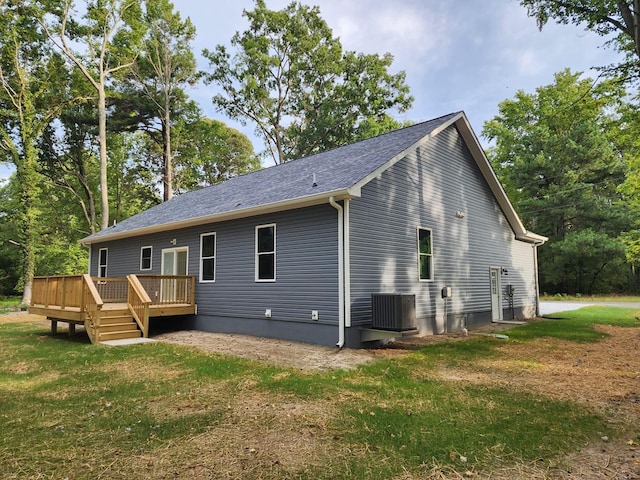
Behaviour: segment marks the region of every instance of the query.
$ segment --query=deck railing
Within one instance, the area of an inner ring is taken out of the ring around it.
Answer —
[[[191,304],[192,306],[195,302],[195,277],[183,275],[136,275],[144,289],[148,294],[153,305]]]
[[[151,300],[136,275],[127,275],[128,287],[128,296],[127,301],[128,307],[143,333],[143,337],[148,337],[149,325],[149,305],[151,304]]]
[[[93,277],[93,281],[102,299],[106,303],[126,303],[128,298],[129,282],[126,277]]]
[[[32,305],[41,305],[45,307],[52,305],[59,307],[60,309],[75,308],[82,308],[83,299],[83,276],[80,275],[76,276],[64,276],[34,277],[32,284]]]
[[[83,285],[82,290],[84,309],[87,314],[87,319],[85,322],[85,328],[92,343],[96,343],[98,339],[98,334],[100,327],[101,312],[103,304],[101,297],[92,280],[88,273],[82,276]]]

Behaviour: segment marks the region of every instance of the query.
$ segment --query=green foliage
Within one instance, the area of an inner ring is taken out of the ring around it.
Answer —
[[[615,35],[614,39],[606,42],[613,45],[617,50],[627,54],[626,61],[618,65],[605,66],[604,70],[616,76],[636,79],[640,78],[640,30],[638,26],[640,22],[640,13],[637,2],[633,0],[610,1],[606,0],[521,0],[521,4],[527,8],[528,14],[536,19],[540,30],[550,20],[554,19],[557,23],[566,24],[584,25],[589,30],[603,36]]]
[[[499,115],[484,124],[482,135],[496,143],[488,153],[490,160],[516,208],[528,228],[551,239],[540,251],[541,290],[546,291],[593,293],[594,289],[607,292],[621,287],[614,277],[625,278],[624,255],[617,237],[631,225],[631,217],[618,190],[625,177],[625,162],[619,153],[622,142],[616,134],[620,127],[617,112],[625,92],[615,80],[597,83],[566,70],[555,75],[554,84],[537,88],[533,95],[518,90],[514,100],[504,100],[499,106]],[[588,246],[591,250],[586,258],[580,249]]]
[[[322,18],[318,7],[308,7],[294,1],[281,11],[269,10],[263,0],[256,0],[255,10],[243,12],[249,21],[249,29],[243,33],[237,32],[230,42],[236,51],[233,57],[222,44],[211,50],[205,50],[203,54],[210,62],[212,70],[206,77],[206,82],[218,85],[223,91],[213,98],[214,104],[231,118],[255,123],[257,134],[263,138],[268,154],[276,164],[350,142],[372,129],[372,125],[377,124],[380,130],[389,125],[389,111],[405,111],[412,103],[404,72],[394,74],[388,73],[393,59],[391,55],[367,55],[354,52],[343,52],[339,39],[333,37],[332,31]]]
[[[178,140],[175,144],[176,150],[175,162],[176,168],[175,191],[182,192],[215,184],[228,179],[260,168],[260,161],[254,153],[253,146],[248,138],[237,130],[229,127],[221,121],[204,118],[191,122],[183,122],[174,129]]]
[[[626,271],[625,254],[625,247],[620,239],[611,237],[604,232],[597,232],[589,228],[582,230],[571,231],[563,238],[557,240],[546,247],[542,256],[549,264],[554,265],[554,269],[548,268],[541,272],[541,283],[545,285],[561,285],[571,292],[583,292],[590,296],[593,292],[612,291],[623,291],[626,287],[626,278],[619,273]]]

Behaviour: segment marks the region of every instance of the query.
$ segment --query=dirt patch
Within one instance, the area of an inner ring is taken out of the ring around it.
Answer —
[[[353,369],[360,365],[371,363],[377,358],[376,352],[369,350],[338,349],[289,341],[232,334],[224,334],[196,331],[180,331],[157,335],[153,339],[194,347],[204,351],[217,353],[258,360],[280,366],[302,370],[328,370],[340,368],[347,369]]]
[[[30,314],[25,311],[23,312],[17,312],[5,314],[0,315],[0,325],[4,324],[13,323],[24,323],[28,322],[35,323],[42,323],[43,325],[47,325],[51,324],[49,323],[44,316]]]

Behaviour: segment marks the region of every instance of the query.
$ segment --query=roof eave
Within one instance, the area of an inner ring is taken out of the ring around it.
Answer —
[[[243,218],[270,213],[323,204],[329,202],[329,197],[339,200],[360,197],[360,189],[356,187],[342,189],[303,197],[296,198],[268,204],[192,218],[185,220],[167,223],[120,232],[108,233],[95,238],[87,237],[79,241],[85,246],[94,244],[169,231],[206,224]]]

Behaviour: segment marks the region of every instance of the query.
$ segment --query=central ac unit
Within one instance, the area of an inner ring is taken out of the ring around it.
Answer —
[[[372,312],[372,328],[377,329],[399,331],[413,330],[416,329],[415,295],[411,294],[372,294],[371,302]]]

